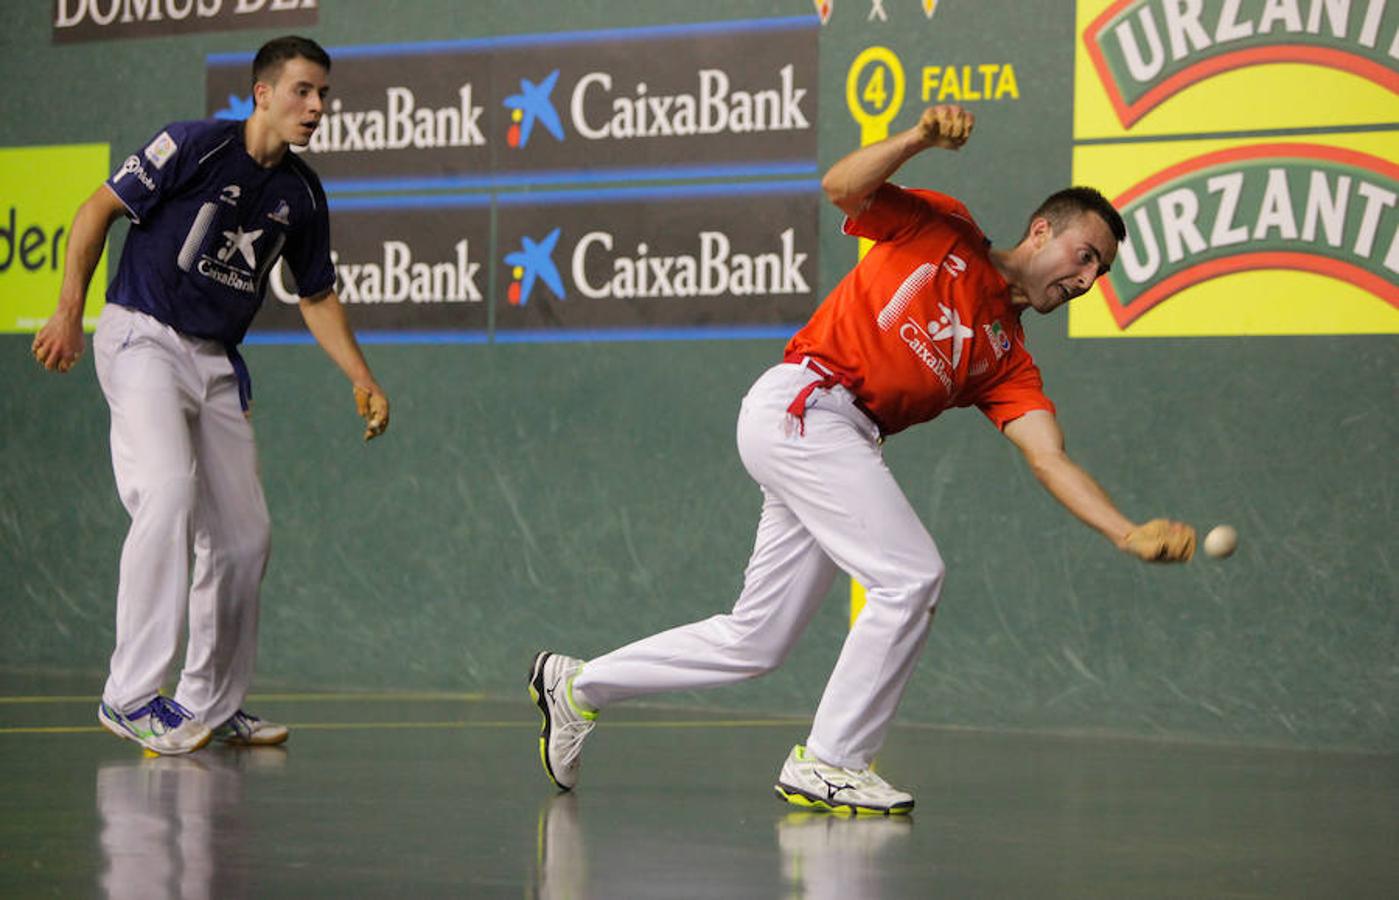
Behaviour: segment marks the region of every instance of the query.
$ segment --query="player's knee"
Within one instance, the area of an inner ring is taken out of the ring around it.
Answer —
[[[192,475],[161,479],[142,486],[136,492],[138,507],[134,515],[156,522],[188,522],[193,514],[197,496],[196,482]]]

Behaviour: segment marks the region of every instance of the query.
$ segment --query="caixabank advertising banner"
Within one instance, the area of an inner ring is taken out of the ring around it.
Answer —
[[[756,185],[684,185],[650,188],[523,194],[503,197],[498,217],[502,270],[495,322],[501,332],[516,330],[701,327],[741,334],[744,327],[798,324],[806,319],[817,303],[817,193],[804,183]]]
[[[332,48],[332,90],[324,120],[303,155],[333,190],[503,186],[560,182],[646,170],[655,177],[715,174],[814,174],[816,168],[817,20],[799,17],[438,42]],[[248,54],[211,55],[205,84],[208,114],[243,119],[251,110]]]
[[[803,322],[816,304],[817,148],[817,19],[803,16],[495,38],[328,48],[334,62],[325,117],[302,156],[322,177],[329,199],[340,293],[360,330],[382,332],[380,339],[502,331],[535,335],[688,329],[729,336]],[[210,116],[240,119],[251,113],[248,53],[208,57],[205,101]],[[252,327],[265,340],[300,329],[293,295],[274,277],[268,302]]]
[[[330,201],[332,260],[336,268],[338,297],[348,306],[356,329],[369,332],[386,331],[484,332],[488,324],[486,297],[491,220],[489,196],[424,196],[404,195],[372,198],[344,198]],[[303,330],[298,297],[281,264],[270,275],[268,293],[254,323],[257,332],[298,332]]]
[[[1099,186],[1122,212],[1129,231],[1112,272],[1089,294],[1070,307],[1069,332],[1073,338],[1285,334],[1399,333],[1399,168],[1399,73],[1399,5],[1368,0],[1175,2],[1171,0],[1080,0],[1073,181]]]

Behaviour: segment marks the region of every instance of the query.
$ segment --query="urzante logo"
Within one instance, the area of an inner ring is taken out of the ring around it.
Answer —
[[[381,303],[448,303],[475,302],[483,299],[476,282],[480,264],[471,261],[468,240],[463,239],[453,245],[453,259],[432,263],[415,261],[411,247],[404,241],[394,240],[382,241],[380,258],[371,261],[343,262],[340,252],[330,254],[339,280],[338,296],[343,302],[368,304]],[[297,293],[282,280],[282,266],[273,270],[270,282],[275,295],[282,303],[297,303]]]
[[[632,89],[633,96],[616,96],[611,101],[610,118],[589,120],[586,114],[587,95],[595,90],[611,96],[614,83],[611,73],[600,71],[588,72],[576,83],[571,97],[570,112],[575,130],[585,139],[592,140],[684,136],[703,134],[804,130],[812,127],[800,106],[807,92],[805,88],[795,88],[795,67],[789,63],[778,70],[778,87],[754,91],[732,90],[729,74],[720,69],[702,69],[697,74],[697,89],[694,93],[652,94],[645,82],[637,82]]]
[[[1271,0],[1267,4],[1237,0],[1205,3],[1200,0],[1118,0],[1089,25],[1084,34],[1086,48],[1123,126],[1129,127],[1167,99],[1195,83],[1236,68],[1269,63],[1307,63],[1348,71],[1399,92],[1399,15],[1387,14],[1385,0],[1311,0],[1304,18],[1301,0]]]
[[[1254,269],[1302,270],[1330,276],[1362,287],[1399,308],[1399,164],[1345,148],[1305,144],[1274,144],[1238,147],[1188,160],[1150,177],[1114,200],[1128,225],[1128,236],[1121,246],[1117,265],[1102,282],[1104,297],[1120,329],[1124,329],[1151,308],[1193,284],[1230,273]]]
[[[559,77],[559,70],[555,69],[537,85],[525,78],[520,79],[521,92],[508,96],[503,102],[505,107],[511,110],[511,124],[507,132],[507,145],[518,149],[527,146],[534,125],[538,122],[558,141],[564,141],[563,126],[550,99],[550,95]]]
[[[505,262],[512,267],[512,281],[507,291],[508,302],[515,307],[527,305],[535,281],[542,278],[558,300],[566,299],[560,274],[552,259],[552,254],[561,234],[561,228],[555,228],[542,240],[537,242],[528,236],[522,236],[520,250],[509,253],[504,257]]]
[[[809,254],[796,252],[794,229],[788,228],[778,235],[779,251],[749,254],[732,252],[730,237],[719,231],[699,231],[697,253],[654,256],[646,242],[637,243],[634,255],[611,255],[614,245],[613,235],[605,231],[593,231],[584,235],[575,246],[572,255],[572,278],[580,293],[589,298],[650,298],[773,295],[810,293],[810,287],[800,271]],[[590,254],[603,254],[603,267],[610,255],[612,276],[606,280],[592,281],[587,273]]]

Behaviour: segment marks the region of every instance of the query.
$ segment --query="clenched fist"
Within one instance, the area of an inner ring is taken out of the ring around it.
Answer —
[[[364,438],[366,442],[380,435],[387,429],[389,421],[389,402],[377,385],[371,388],[354,387],[354,396],[358,415],[367,421]]]
[[[924,111],[917,127],[922,141],[929,146],[955,150],[960,149],[970,136],[975,123],[974,115],[958,105],[939,105],[928,108]]]
[[[1196,539],[1195,530],[1189,525],[1164,519],[1155,519],[1132,530],[1125,535],[1120,544],[1121,549],[1149,562],[1183,562],[1191,559],[1195,549]]]

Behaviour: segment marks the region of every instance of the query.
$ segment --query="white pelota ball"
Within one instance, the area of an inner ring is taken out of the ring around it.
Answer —
[[[1203,549],[1208,556],[1219,559],[1226,558],[1235,552],[1238,541],[1238,534],[1234,527],[1227,525],[1217,525],[1206,536],[1203,543]]]

